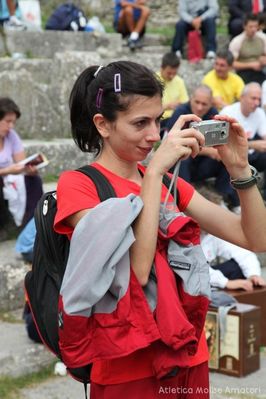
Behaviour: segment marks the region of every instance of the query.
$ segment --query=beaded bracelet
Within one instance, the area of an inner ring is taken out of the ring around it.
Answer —
[[[241,179],[232,179],[231,177],[230,182],[231,184],[234,189],[246,189],[253,186],[254,185],[256,185],[259,179],[259,176],[258,172],[255,167],[254,167],[250,165],[251,172],[251,176],[247,178]]]

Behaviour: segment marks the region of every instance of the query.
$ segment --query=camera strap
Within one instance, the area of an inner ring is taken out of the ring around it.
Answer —
[[[174,170],[168,190],[164,201],[163,208],[163,214],[165,214],[166,207],[168,202],[171,191],[173,187],[173,185],[175,189],[177,185],[178,175],[179,175],[180,163],[181,161],[179,160],[176,164]],[[174,199],[175,205],[177,202],[177,191],[178,190],[174,189]]]

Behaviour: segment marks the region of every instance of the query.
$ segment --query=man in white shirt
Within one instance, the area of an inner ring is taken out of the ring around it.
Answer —
[[[265,286],[266,284],[265,280],[261,276],[261,266],[257,255],[251,251],[245,249],[214,236],[202,230],[201,233],[201,246],[207,261],[210,265],[210,283],[212,287],[224,289],[242,289],[248,291],[252,291],[254,286]],[[222,197],[213,190],[204,186],[198,188],[200,194],[212,202],[221,205],[222,203]]]
[[[261,276],[261,268],[260,263],[256,254],[250,251],[237,246],[212,235],[204,232],[201,236],[201,245],[206,258],[210,265],[210,283],[212,287],[232,289],[242,289],[248,291],[252,291],[254,286],[265,286],[265,281]]]
[[[260,106],[261,102],[262,92],[260,85],[254,81],[245,86],[240,98],[240,101],[225,107],[221,110],[220,114],[224,115],[228,115],[236,119],[243,127],[249,139],[249,163],[255,167],[260,172],[264,172],[264,177],[265,179],[266,163],[266,116],[264,111]],[[266,185],[264,181],[264,199],[266,199]]]

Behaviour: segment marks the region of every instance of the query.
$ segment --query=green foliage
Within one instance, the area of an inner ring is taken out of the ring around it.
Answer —
[[[171,45],[172,41],[175,31],[175,27],[173,26],[163,26],[153,27],[155,26],[149,27],[148,25],[147,29],[147,33],[158,34],[165,38],[165,45]]]
[[[12,323],[24,323],[24,321],[22,319],[22,310],[21,313],[20,318],[18,321],[18,317],[11,312],[0,312],[0,320],[5,322]],[[0,397],[1,399],[1,395]]]
[[[59,175],[55,174],[46,174],[43,176],[43,180],[46,184],[47,183],[57,182],[59,177]]]
[[[40,383],[45,381],[53,375],[54,363],[51,364],[51,365],[43,369],[38,372],[28,375],[15,378],[9,377],[0,377],[0,398],[13,399],[19,397],[18,391],[31,385],[34,384]]]

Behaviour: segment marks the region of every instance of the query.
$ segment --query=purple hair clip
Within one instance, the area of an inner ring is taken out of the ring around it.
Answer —
[[[114,90],[116,93],[121,92],[121,75],[120,73],[116,73],[114,76]]]
[[[96,99],[96,106],[99,110],[101,107],[103,93],[103,89],[101,88],[100,88],[99,87]]]

